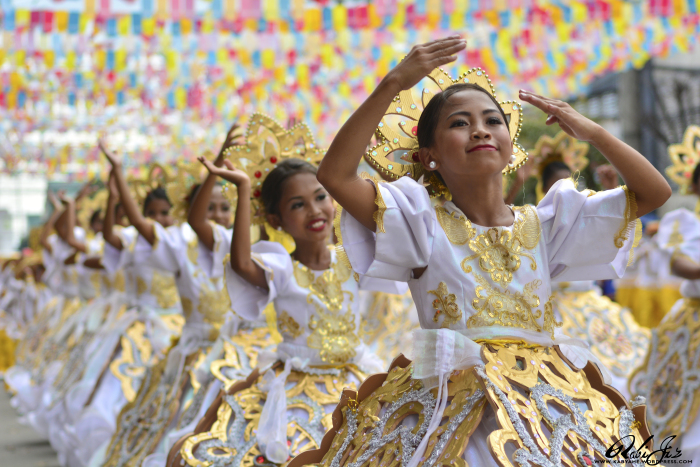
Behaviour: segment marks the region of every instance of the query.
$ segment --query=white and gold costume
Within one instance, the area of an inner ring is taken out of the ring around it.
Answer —
[[[331,425],[331,411],[345,386],[357,387],[367,372],[381,367],[381,363],[360,339],[360,289],[397,292],[396,284],[387,281],[358,277],[331,250],[331,267],[322,271],[314,271],[294,260],[281,243],[262,241],[252,245],[252,258],[264,271],[268,286],[267,291],[256,288],[235,274],[231,268],[229,258],[225,260],[227,286],[232,308],[245,320],[259,320],[267,307],[273,302],[277,317],[277,327],[283,338],[276,351],[264,353],[258,361],[258,368],[246,380],[233,385],[210,410],[195,432],[184,441],[179,452],[170,454],[189,466],[218,465],[243,466],[268,463],[283,464],[298,453],[319,447],[324,433]],[[316,162],[321,155],[305,125],[299,124],[288,131],[264,115],[255,114],[251,117],[247,133],[247,145],[232,148],[236,163],[244,156],[253,163],[244,167],[253,181],[252,195],[254,214],[259,215],[261,207],[259,201],[261,180],[284,158],[295,157]],[[278,140],[276,145],[266,145],[270,137]]]
[[[540,465],[585,465],[603,457],[613,438],[639,432],[633,426],[635,416],[621,395],[603,382],[610,382],[607,372],[581,340],[562,334],[551,304],[551,279],[570,281],[621,277],[628,262],[634,238],[634,196],[624,187],[593,195],[578,192],[571,180],[558,181],[537,207],[514,208],[514,224],[506,227],[484,227],[473,224],[451,201],[435,208],[425,187],[413,180],[421,164],[404,165],[399,173],[383,155],[397,149],[414,150],[418,142],[403,141],[384,130],[391,123],[384,118],[378,130],[384,138],[368,154],[377,166],[395,176],[408,175],[392,183],[376,183],[376,232],[371,232],[344,211],[340,224],[344,251],[356,272],[366,276],[408,282],[422,329],[413,333],[413,362],[397,358],[388,373],[369,377],[357,393],[349,392],[336,411],[333,429],[328,433],[321,451],[301,454],[292,465],[450,465],[508,466],[530,462]],[[421,112],[409,113],[417,104],[408,90],[399,94],[388,111],[416,121]],[[520,104],[505,101],[501,106],[510,117],[511,135],[517,137]],[[483,71],[475,68],[458,80],[477,83],[494,92]],[[442,89],[457,81],[436,70],[430,76]]]
[[[647,418],[650,428],[660,442],[668,436],[674,435],[680,437],[680,443],[676,442],[675,446],[681,449],[684,459],[700,460],[700,389],[696,381],[700,375],[700,349],[698,338],[700,334],[700,280],[683,280],[681,287],[682,297],[664,317],[661,323],[653,329],[648,355],[643,365],[635,372],[630,383],[630,392],[647,398]],[[666,263],[670,263],[673,257],[681,255],[690,259],[696,263],[700,263],[700,216],[686,209],[678,209],[665,215],[661,220],[657,237],[659,244],[668,246],[664,249]]]

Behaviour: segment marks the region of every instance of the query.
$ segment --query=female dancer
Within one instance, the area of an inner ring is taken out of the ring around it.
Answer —
[[[516,144],[521,108],[517,101],[497,102],[492,84],[481,69],[473,69],[455,81],[436,67],[453,61],[467,43],[457,36],[414,47],[405,59],[392,70],[337,134],[319,169],[318,178],[344,209],[340,224],[344,249],[356,273],[409,282],[423,329],[414,332],[414,361],[396,360],[389,373],[367,379],[353,402],[341,401],[334,426],[318,452],[305,453],[290,464],[357,465],[461,465],[525,465],[593,464],[594,459],[606,459],[607,446],[630,433],[638,434],[633,414],[620,394],[604,383],[584,344],[559,332],[549,299],[551,279],[578,280],[617,277],[625,270],[633,240],[634,218],[660,206],[670,195],[669,185],[645,158],[564,103],[521,91],[520,98],[549,114],[547,124],[557,123],[571,136],[595,145],[622,175],[628,186],[590,196],[578,192],[569,180],[556,183],[538,206],[512,209],[503,202],[503,172],[515,170],[526,157]],[[395,182],[370,184],[356,176],[356,167],[375,129],[382,135],[379,145],[366,154],[375,167],[400,179]],[[428,75],[442,93],[422,92],[425,109],[421,111],[409,90]],[[405,150],[408,166],[388,161],[385,155],[395,150]],[[435,208],[428,193],[440,194],[451,201]],[[588,363],[583,371],[574,366],[568,356]],[[412,179],[423,176],[428,189]],[[385,113],[399,115],[400,119],[384,119]]]
[[[167,226],[157,222],[147,224],[125,191],[126,185],[118,172],[119,162],[115,154],[102,149],[117,172],[116,177],[126,212],[130,220],[140,230],[135,249],[138,266],[147,265],[164,272],[174,274],[185,317],[185,324],[178,344],[170,349],[166,358],[147,372],[136,398],[124,407],[118,421],[118,426],[107,453],[106,466],[134,466],[147,465],[162,466],[169,448],[183,434],[191,431],[219,391],[220,386],[208,370],[212,361],[222,356],[224,340],[235,335],[237,321],[231,312],[224,284],[222,267],[217,268],[219,275],[212,275],[211,251],[215,244],[212,230],[204,241],[200,241],[198,235],[184,219],[193,193],[197,192],[198,172],[185,164],[180,164],[178,174],[165,187],[175,205],[172,213],[180,213],[180,223]],[[192,216],[202,223],[208,220],[222,222],[218,235],[231,235],[227,229],[231,223],[228,201],[221,198],[222,203]],[[239,360],[244,362],[256,357],[259,349],[273,345],[269,332],[263,331],[257,344],[249,347]],[[220,151],[219,160],[223,158],[223,151],[234,142],[237,125],[233,125]],[[215,176],[200,189],[211,191]],[[253,369],[239,363],[239,368],[247,374]],[[143,413],[150,413],[149,418],[139,417]],[[223,326],[228,317],[228,326]],[[141,436],[146,431],[150,436]]]
[[[161,360],[173,337],[178,336],[184,323],[175,284],[174,275],[139,262],[139,233],[136,226],[125,227],[115,226],[117,199],[125,206],[137,211],[136,204],[126,188],[128,196],[120,196],[116,171],[113,169],[108,186],[110,190],[105,215],[103,234],[105,245],[102,263],[106,270],[115,276],[114,288],[123,290],[131,308],[125,311],[102,337],[102,342],[90,364],[97,370],[89,374],[96,376],[80,382],[69,394],[73,407],[83,407],[66,430],[72,437],[72,465],[84,466],[101,464],[109,441],[116,429],[117,416],[124,405],[134,399],[148,368]],[[169,214],[170,204],[162,188],[153,189],[155,170],[150,170],[148,179],[142,184],[148,187],[143,200],[143,212],[146,218],[168,225],[173,222]],[[147,222],[144,217],[138,226],[142,227]]]
[[[358,338],[359,312],[358,294],[360,287],[393,290],[395,284],[355,277],[330,246],[334,206],[329,196],[316,180],[315,162],[322,156],[306,126],[298,123],[288,130],[264,115],[254,114],[250,119],[245,146],[235,146],[228,151],[237,165],[226,159],[222,169],[202,159],[208,170],[236,185],[239,193],[226,277],[233,309],[245,319],[258,319],[271,301],[275,304],[278,328],[284,339],[277,349],[244,381],[231,387],[218,406],[213,406],[194,434],[182,443],[182,460],[189,465],[212,462],[236,466],[273,463],[281,464],[297,453],[318,447],[322,436],[331,424],[329,409],[335,404],[344,386],[356,386],[377,361]],[[292,237],[295,248],[291,256],[280,242],[261,241],[251,246],[250,235],[251,215],[258,223],[267,222],[282,235],[287,234]],[[168,465],[178,465],[179,459],[171,453]],[[219,429],[209,430],[215,422]]]
[[[680,441],[673,442],[673,446],[680,449],[683,460],[691,459],[695,462],[700,462],[700,390],[697,383],[697,376],[700,371],[699,321],[697,317],[700,310],[700,199],[695,212],[682,208],[669,212],[661,219],[656,240],[665,253],[673,274],[684,279],[681,288],[682,297],[665,316],[660,324],[653,331],[646,362],[633,375],[630,384],[631,393],[647,397],[647,418],[654,434],[656,443],[668,443],[665,439],[670,436],[680,437]],[[673,165],[667,169],[667,174],[687,193],[700,197],[700,153],[697,149],[697,142],[700,137],[700,127],[692,126],[686,130],[683,143],[670,146],[669,151]]]

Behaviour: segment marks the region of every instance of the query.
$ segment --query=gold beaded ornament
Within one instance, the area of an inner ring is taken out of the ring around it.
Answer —
[[[261,191],[263,183],[270,172],[276,168],[279,163],[286,159],[297,158],[315,165],[319,164],[325,154],[326,149],[319,149],[309,128],[305,123],[298,123],[291,128],[287,129],[270,117],[261,113],[254,113],[250,118],[244,135],[246,144],[231,146],[224,151],[224,155],[229,158],[235,167],[244,171],[251,179],[251,191],[250,196],[251,202],[252,220],[253,224],[263,224],[265,220],[264,207],[261,200]],[[225,193],[235,207],[236,201],[234,197],[237,191],[234,186],[228,183],[225,187]]]
[[[176,171],[172,179],[165,186],[166,193],[172,205],[171,215],[181,223],[186,222],[190,203],[189,196],[193,186],[202,182],[206,171],[202,164],[197,161],[181,161],[176,164]],[[212,155],[210,151],[206,151],[203,155],[206,159],[211,159]]]
[[[148,172],[145,177],[130,177],[128,181],[134,197],[139,205],[142,206],[146,198],[151,191],[159,187],[165,188],[174,178],[169,168],[159,163],[153,163],[149,165]]]
[[[434,91],[426,87],[422,90],[419,100],[415,99],[412,90],[401,91],[390,105],[375,132],[378,144],[370,148],[364,156],[367,162],[385,177],[396,180],[403,176],[408,176],[416,180],[424,175],[424,182],[431,196],[450,196],[447,188],[434,173],[425,169],[418,159],[417,125],[424,108],[436,93],[444,91],[453,84],[466,83],[476,84],[487,91],[496,99],[496,92],[486,72],[479,68],[473,68],[463,74],[457,79],[452,79],[442,68],[436,68],[426,78],[437,86],[438,90]],[[527,161],[528,157],[527,153],[517,141],[522,127],[522,105],[516,101],[500,101],[500,105],[509,120],[509,127],[515,160],[507,165],[503,171],[504,175],[515,171]],[[389,160],[388,155],[397,153],[396,161]],[[401,163],[399,159],[406,163]]]
[[[682,193],[686,194],[690,194],[692,185],[692,174],[695,168],[700,161],[700,127],[695,125],[691,125],[685,131],[682,143],[668,146],[668,152],[672,165],[666,168],[666,173],[669,178],[679,185]]]
[[[544,197],[542,175],[546,166],[553,162],[558,161],[563,162],[571,169],[572,173],[582,170],[588,166],[589,162],[586,156],[589,149],[589,144],[578,140],[562,131],[561,131],[553,137],[546,135],[542,135],[535,144],[535,148],[529,151],[535,165],[538,181],[536,189],[537,197],[538,201]]]

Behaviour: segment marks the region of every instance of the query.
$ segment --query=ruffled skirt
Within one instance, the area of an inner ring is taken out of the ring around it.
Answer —
[[[628,382],[632,371],[643,363],[648,348],[651,332],[636,323],[630,311],[602,295],[596,289],[587,291],[554,291],[552,300],[554,310],[562,320],[562,331],[570,336],[581,339],[589,344],[589,350],[605,367],[611,374],[611,385],[629,399]]]
[[[248,365],[257,363],[259,351],[275,346],[269,331],[265,326],[241,331],[232,338],[222,338],[211,346],[211,342],[185,357],[183,366],[178,363],[180,357],[171,349],[166,358],[147,370],[135,399],[126,404],[119,415],[116,429],[105,455],[104,467],[164,466],[169,449],[185,434],[192,432],[223,386],[229,383],[229,378],[241,373],[250,374],[254,367]]]
[[[683,298],[677,302],[658,327],[653,329],[648,355],[643,365],[635,371],[631,378],[630,385],[631,393],[645,397],[647,402],[647,420],[658,444],[671,435],[679,437],[672,444],[683,452],[681,459],[692,459],[696,463],[700,462],[700,374],[700,299]]]
[[[267,394],[264,388],[264,378],[256,368],[247,379],[231,386],[228,391],[222,392],[191,435],[184,437],[172,449],[168,458],[167,466],[226,466],[237,467],[274,464],[262,455],[257,443],[257,429]],[[324,433],[333,425],[332,413],[345,387],[358,387],[366,375],[353,365],[338,369],[310,369],[306,371],[292,371],[286,379],[287,421],[287,442],[291,458],[303,452],[320,448]],[[272,368],[277,376],[283,371],[284,365],[279,363]]]
[[[605,459],[609,447],[632,434],[638,447],[647,437],[643,404],[631,409],[619,392],[603,383],[602,376],[595,365],[590,362],[583,371],[575,369],[560,353],[557,348],[493,341],[482,345],[482,364],[466,370],[453,371],[449,377],[447,397],[438,399],[438,388],[426,389],[421,381],[412,378],[412,363],[402,355],[395,360],[388,373],[373,375],[363,383],[358,392],[348,390],[333,414],[333,427],[325,436],[320,449],[303,453],[292,461],[289,466],[315,465],[333,467],[344,465],[380,467],[405,465],[418,453],[410,465],[510,466],[531,464],[545,466],[586,466]],[[444,403],[440,421],[430,424],[437,408],[440,403]]]

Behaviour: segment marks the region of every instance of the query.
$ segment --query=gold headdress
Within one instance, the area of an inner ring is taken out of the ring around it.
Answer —
[[[288,130],[267,115],[256,113],[250,117],[247,128],[244,134],[246,144],[231,146],[225,150],[224,155],[229,158],[236,168],[243,170],[251,178],[251,199],[252,223],[261,224],[265,221],[264,207],[260,198],[262,185],[269,173],[281,162],[286,159],[295,158],[301,159],[312,164],[318,164],[323,157],[326,151],[318,148],[309,128],[303,123],[298,123]],[[227,189],[226,193],[229,198],[237,191],[233,189]],[[236,203],[234,198],[231,203]]]
[[[172,180],[165,185],[165,189],[172,206],[171,212],[173,217],[181,223],[186,221],[188,213],[190,201],[188,198],[194,185],[202,182],[205,170],[201,163],[197,161],[193,162],[186,162],[182,161],[177,163],[176,171]],[[207,150],[203,155],[206,159],[211,159],[211,152]]]
[[[543,134],[537,141],[534,148],[528,152],[533,158],[538,179],[536,190],[538,202],[544,197],[542,175],[546,166],[553,162],[558,161],[563,162],[571,169],[572,173],[582,170],[588,165],[589,161],[586,156],[589,149],[589,144],[578,140],[562,131],[551,137]]]
[[[90,219],[95,211],[102,209],[103,213],[106,208],[109,194],[108,189],[101,189],[92,196],[88,198],[84,198],[80,201],[77,213],[77,218],[84,229],[88,230],[89,228]]]
[[[385,176],[396,179],[406,175],[416,180],[423,176],[431,197],[445,194],[449,195],[447,188],[434,173],[426,170],[418,160],[417,124],[423,110],[436,92],[424,87],[419,99],[415,99],[412,90],[405,90],[400,92],[387,110],[376,131],[378,144],[368,150],[364,157],[371,166]],[[527,154],[517,141],[522,125],[521,105],[515,101],[502,101],[500,105],[508,119],[515,161],[503,170],[504,174],[515,171],[527,161]],[[486,73],[479,68],[472,68],[457,79],[453,79],[442,69],[434,69],[427,78],[438,87],[437,92],[443,91],[453,84],[470,83],[478,85],[496,98],[496,92]],[[396,153],[401,155],[392,162],[387,156]],[[399,163],[399,159],[408,163]]]
[[[676,144],[668,146],[668,151],[672,164],[671,166],[667,167],[666,172],[669,178],[679,185],[683,193],[689,194],[692,183],[692,174],[695,168],[700,161],[700,126],[691,125],[685,131],[682,144]]]
[[[148,172],[145,177],[129,177],[129,183],[134,196],[138,204],[142,206],[148,194],[153,190],[159,187],[165,188],[169,182],[173,179],[170,169],[166,166],[156,163],[152,163],[149,167]]]

